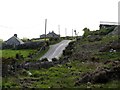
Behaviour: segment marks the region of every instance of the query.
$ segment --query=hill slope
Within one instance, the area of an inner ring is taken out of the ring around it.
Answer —
[[[63,56],[59,59],[61,60],[54,60],[54,62],[52,62],[52,66],[44,68],[36,69],[35,68],[31,69],[27,69],[23,68],[17,71],[15,77],[9,76],[3,78],[3,87],[7,87],[17,88],[22,87],[33,88],[120,88],[120,44],[117,35],[108,35],[101,35],[99,39],[94,38],[94,40],[89,40],[92,38],[88,37],[84,37],[75,41],[71,42],[67,48],[66,46],[66,50],[63,51]],[[31,74],[32,75],[27,74],[28,70]],[[49,66],[48,62],[45,66]],[[96,33],[95,30],[94,33]]]

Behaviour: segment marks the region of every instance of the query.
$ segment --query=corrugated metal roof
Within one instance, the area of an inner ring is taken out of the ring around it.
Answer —
[[[112,22],[104,21],[100,21],[100,24],[111,25],[120,25],[118,22]]]

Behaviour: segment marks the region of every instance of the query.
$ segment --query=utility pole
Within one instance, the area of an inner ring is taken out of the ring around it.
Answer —
[[[60,36],[60,25],[58,25],[58,30]]]
[[[67,37],[67,28],[65,28],[65,34]]]
[[[72,30],[72,38],[73,36],[73,28]]]
[[[45,42],[46,40],[46,35],[47,23],[47,19],[45,19]]]

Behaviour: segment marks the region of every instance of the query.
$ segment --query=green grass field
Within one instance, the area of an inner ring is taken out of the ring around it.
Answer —
[[[32,40],[32,42],[34,42],[45,41],[45,39],[41,39],[37,40]],[[47,41],[49,41],[49,38],[46,38]]]
[[[23,55],[23,57],[26,57],[30,54],[28,53],[33,53],[37,51],[35,50],[12,50],[9,49],[5,50],[0,50],[1,53],[2,51],[2,57],[8,58],[9,57],[15,57],[17,53]],[[1,58],[1,57],[0,56],[0,58]]]

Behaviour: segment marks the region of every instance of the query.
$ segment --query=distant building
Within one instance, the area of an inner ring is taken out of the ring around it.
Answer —
[[[118,24],[117,22],[109,22],[101,21],[100,24],[99,28],[101,28],[99,29],[105,28],[105,29],[113,27],[114,28],[119,25]]]
[[[47,37],[59,38],[60,36],[61,35],[56,35],[58,34],[54,33],[54,31],[50,32],[47,34]]]
[[[55,38],[59,38],[61,36],[55,33],[54,32],[54,31],[51,32],[49,32],[46,36],[48,38],[52,38],[50,37]],[[39,37],[41,38],[45,38],[45,35],[46,34],[44,34]]]
[[[100,28],[100,30],[103,29],[108,29],[110,31],[108,35],[118,35],[119,31],[118,29],[120,28],[120,23],[118,22],[105,22],[104,21],[100,22],[99,30]]]
[[[45,34],[43,34],[39,36],[41,37],[39,38],[45,38]]]
[[[20,39],[17,37],[17,34],[13,34],[15,35],[13,36],[5,42],[7,43],[5,44],[10,45],[16,45],[14,46],[18,45],[23,44],[25,43]]]

